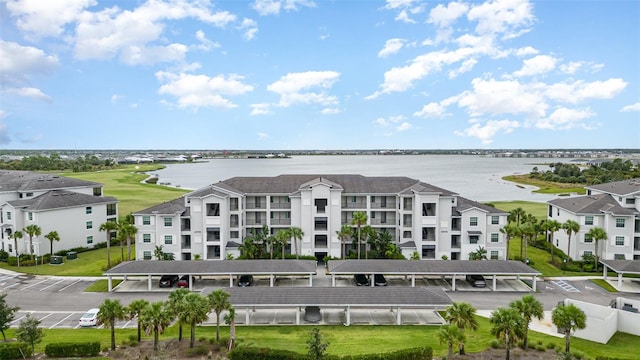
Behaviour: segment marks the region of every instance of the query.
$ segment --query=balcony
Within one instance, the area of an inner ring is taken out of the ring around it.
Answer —
[[[385,200],[384,201],[385,197],[378,202],[372,202],[371,204],[371,208],[374,209],[395,209],[396,205],[395,201],[393,200],[389,201]]]
[[[270,220],[271,224],[272,225],[291,225],[291,219],[289,218],[274,218]]]
[[[633,250],[636,251],[640,251],[640,239],[639,237],[635,237],[637,238],[634,238],[634,243]]]
[[[461,244],[460,237],[458,236],[454,237],[452,237],[451,242],[451,248],[453,249],[462,247],[461,246]]]
[[[266,203],[262,202],[247,202],[247,206],[246,208],[251,210],[260,209],[266,210]]]
[[[394,218],[396,217],[387,217],[386,219],[382,218],[382,219],[377,218],[373,219],[370,220],[370,224],[373,225],[380,225],[395,226],[396,219]]]
[[[291,203],[289,202],[273,202],[270,204],[270,208],[273,209],[291,209]]]
[[[325,237],[317,236],[319,237],[316,237],[314,245],[315,248],[327,248],[328,244],[328,241],[325,235]]]

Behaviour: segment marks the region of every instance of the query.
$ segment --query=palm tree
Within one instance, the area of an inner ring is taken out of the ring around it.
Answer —
[[[44,237],[50,241],[50,255],[53,256],[53,243],[54,241],[58,241],[59,243],[60,239],[59,234],[58,235],[57,231],[51,231],[44,236]]]
[[[270,257],[270,259],[273,259],[274,253],[274,248],[277,241],[276,237],[273,235],[269,235],[266,239],[269,245]]]
[[[446,343],[448,347],[447,359],[453,359],[453,347],[463,345],[465,341],[465,336],[463,332],[457,327],[453,325],[448,325],[446,326],[442,326],[437,333],[438,339],[441,344]]]
[[[235,339],[235,320],[236,314],[235,309],[234,307],[230,307],[227,314],[225,315],[224,319],[225,323],[229,325],[230,329],[230,336],[229,347],[228,352],[229,350],[230,352],[234,345]]]
[[[518,227],[523,224],[522,223],[522,218],[523,220],[526,215],[526,211],[520,207],[514,209],[509,213],[508,217],[508,221],[510,222],[514,222]],[[520,241],[520,258],[523,259],[523,239],[521,236]]]
[[[454,302],[446,308],[444,319],[462,331],[469,329],[475,331],[478,329],[478,323],[475,317],[476,312],[476,308],[470,304],[465,302]],[[465,355],[464,346],[464,341],[461,341],[459,349],[459,355]]]
[[[34,224],[32,224],[27,226],[27,227],[23,229],[24,232],[29,235],[30,244],[30,248],[31,260],[34,260],[33,243],[33,237],[36,236],[40,236],[41,234],[41,229],[38,225]]]
[[[115,325],[116,321],[125,319],[126,315],[125,309],[118,299],[105,299],[99,307],[99,311],[97,315],[97,324],[103,324],[110,327],[111,335],[111,350],[115,350],[116,343],[115,338]]]
[[[553,309],[552,314],[552,323],[559,329],[563,330],[565,335],[565,353],[570,353],[570,344],[571,332],[580,329],[584,329],[586,326],[586,314],[579,308],[573,304],[561,305]]]
[[[292,227],[288,229],[288,233],[292,240],[294,244],[296,255],[296,259],[300,259],[299,258],[298,239],[299,240],[303,239],[304,233],[302,229],[298,227]]]
[[[354,212],[353,215],[352,222],[351,220],[351,225],[356,225],[357,227],[357,233],[358,245],[357,254],[359,260],[361,256],[361,226],[365,225],[368,221],[368,217],[366,213],[364,212]]]
[[[551,263],[553,264],[555,263],[554,258],[554,234],[562,228],[562,223],[559,222],[555,220],[546,220],[544,223],[546,228],[550,233],[550,243]]]
[[[229,309],[232,305],[229,300],[231,294],[221,289],[209,293],[208,297],[210,308],[216,313],[216,339],[218,342],[219,338],[220,316],[222,311]]]
[[[521,237],[524,241],[523,247],[524,249],[524,258],[521,258],[523,262],[527,263],[528,255],[528,244],[530,239],[533,239],[536,231],[533,223],[529,222],[525,222],[520,228],[521,233]]]
[[[510,360],[510,351],[512,347],[522,336],[522,331],[525,324],[525,320],[515,308],[509,308],[499,307],[491,313],[490,323],[493,325],[491,331],[492,334],[499,340],[503,340],[506,348],[506,360]]]
[[[174,316],[178,319],[179,335],[179,341],[181,341],[183,337],[183,318],[182,314],[184,309],[184,303],[183,301],[186,295],[190,293],[189,289],[183,288],[179,288],[169,293],[167,305],[172,312]]]
[[[364,247],[365,255],[365,259],[368,259],[368,253],[367,249],[371,247],[366,246],[368,245],[366,244],[374,244],[377,240],[378,234],[374,228],[368,225],[364,225],[361,229],[362,236],[364,239],[363,243],[365,244],[365,249]]]
[[[285,258],[285,249],[289,239],[290,239],[289,233],[287,229],[282,229],[277,232],[275,236],[276,239],[281,246],[282,256],[283,261]]]
[[[139,317],[139,321],[144,329],[146,334],[149,335],[152,331],[154,335],[154,350],[158,350],[158,346],[159,334],[163,332],[170,324],[173,319],[174,319],[170,309],[168,309],[164,301],[159,301],[150,304],[141,311]]]
[[[131,240],[137,233],[138,229],[133,224],[129,223],[123,223],[119,225],[118,233],[121,239],[126,239],[127,247],[127,261],[131,261]],[[124,261],[124,257],[122,254],[122,261]],[[123,245],[121,240],[121,249]]]
[[[190,324],[190,347],[193,348],[195,341],[195,333],[196,325],[200,324],[207,320],[210,309],[209,301],[204,297],[198,293],[188,292],[182,300],[182,311],[179,319],[184,322]]]
[[[593,240],[594,244],[595,251],[594,266],[597,271],[597,266],[599,258],[598,255],[599,241],[602,240],[607,240],[608,238],[606,231],[603,228],[599,227],[595,227],[590,229],[586,235],[587,236]]]
[[[543,318],[544,314],[542,303],[532,295],[529,294],[524,296],[520,299],[514,301],[510,303],[510,307],[515,309],[521,314],[524,319],[525,324],[523,330],[523,342],[522,347],[524,350],[528,350],[528,331],[532,318],[536,318],[539,320]]]
[[[142,310],[149,305],[148,301],[144,299],[136,299],[131,302],[126,308],[127,318],[130,320],[140,316]],[[139,343],[141,340],[141,324],[138,320],[137,329],[137,339]]]
[[[100,225],[99,230],[100,231],[105,231],[106,235],[107,255],[107,267],[111,269],[110,254],[110,249],[111,235],[113,232],[117,232],[118,228],[118,226],[117,222],[113,221],[108,221]]]
[[[571,235],[573,234],[577,234],[580,230],[580,224],[577,222],[573,220],[567,220],[562,226],[562,227],[565,231],[568,237],[567,256],[571,257],[570,249],[571,241]]]
[[[18,240],[23,238],[23,232],[18,230],[9,235],[10,238],[13,238],[14,242],[16,258],[17,258],[17,264],[19,268],[20,266],[20,261],[18,247]]]
[[[337,231],[336,234],[341,241],[342,249],[342,259],[346,259],[346,252],[345,245],[346,239],[352,236],[353,234],[352,229],[349,225],[345,224],[341,227],[340,231]]]
[[[506,235],[506,257],[505,255],[506,260],[509,260],[509,256],[510,242],[511,238],[519,235],[519,228],[515,222],[510,222],[498,230],[500,231],[500,232]]]

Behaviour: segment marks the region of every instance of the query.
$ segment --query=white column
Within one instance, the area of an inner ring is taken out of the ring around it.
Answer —
[[[456,289],[456,277],[455,273],[452,277],[452,291],[455,291]]]
[[[350,306],[347,306],[346,309],[346,325],[349,326],[350,324]]]
[[[297,307],[296,308],[296,325],[300,325],[300,317],[301,307],[299,306]]]
[[[270,287],[274,287],[274,276],[272,273],[270,276]]]
[[[492,277],[493,283],[493,291],[496,291],[496,282],[497,284],[496,276],[494,273]]]
[[[250,317],[250,307],[248,307],[246,308],[245,317],[245,325],[249,325]]]
[[[401,325],[402,324],[401,315],[401,309],[398,305],[397,310],[396,319],[396,323],[397,325]]]
[[[375,276],[374,274],[370,274],[370,286],[373,287],[375,286]]]
[[[537,276],[535,275],[532,276],[533,291],[535,292],[537,288]]]
[[[190,275],[188,275],[188,279],[189,283],[188,282],[189,288],[190,289],[188,290],[193,291],[193,277]]]
[[[411,277],[411,287],[415,287],[415,274],[412,274]]]
[[[622,291],[622,286],[623,274],[621,273],[616,274],[618,275],[618,289],[616,290],[621,291]]]
[[[229,287],[233,287],[233,276],[231,273],[229,276]]]
[[[111,292],[112,290],[112,277],[110,276],[108,276],[108,292]]]
[[[309,275],[309,287],[312,287],[313,275],[311,272]]]
[[[606,265],[604,265],[603,268],[603,278],[606,279],[607,279],[607,269],[608,269]]]
[[[151,291],[152,289],[152,279],[151,275],[147,275],[148,279],[148,291]]]
[[[331,274],[332,286],[333,287],[337,286],[336,285],[336,283],[335,274]]]

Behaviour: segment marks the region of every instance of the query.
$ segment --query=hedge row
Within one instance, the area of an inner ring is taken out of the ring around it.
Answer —
[[[313,359],[309,356],[287,350],[272,349],[268,348],[244,347],[238,347],[228,354],[230,360],[304,360]],[[433,355],[432,349],[428,347],[424,348],[415,348],[396,351],[388,353],[377,354],[351,355],[340,357],[333,355],[324,356],[324,359],[329,360],[431,360]]]
[[[28,344],[21,342],[11,342],[9,343],[0,343],[0,359],[4,360],[30,358],[32,354],[31,348]]]
[[[72,357],[93,356],[97,356],[100,351],[100,342],[65,342],[63,343],[51,343],[46,345],[45,350],[45,354],[49,357]]]

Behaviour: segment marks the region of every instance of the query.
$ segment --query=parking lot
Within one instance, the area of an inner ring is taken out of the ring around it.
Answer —
[[[15,318],[10,325],[11,328],[17,328],[19,324],[28,315],[41,321],[40,327],[46,329],[60,328],[63,329],[73,329],[80,328],[79,324],[79,319],[85,313],[83,312],[48,311],[18,311],[15,316]],[[120,321],[116,322],[116,328],[137,328],[137,319],[132,320]],[[103,325],[96,327],[101,329]]]
[[[51,277],[43,278],[30,275],[0,275],[0,288],[4,291],[26,291],[53,292],[75,292],[82,291],[95,281],[91,279],[59,277]]]

